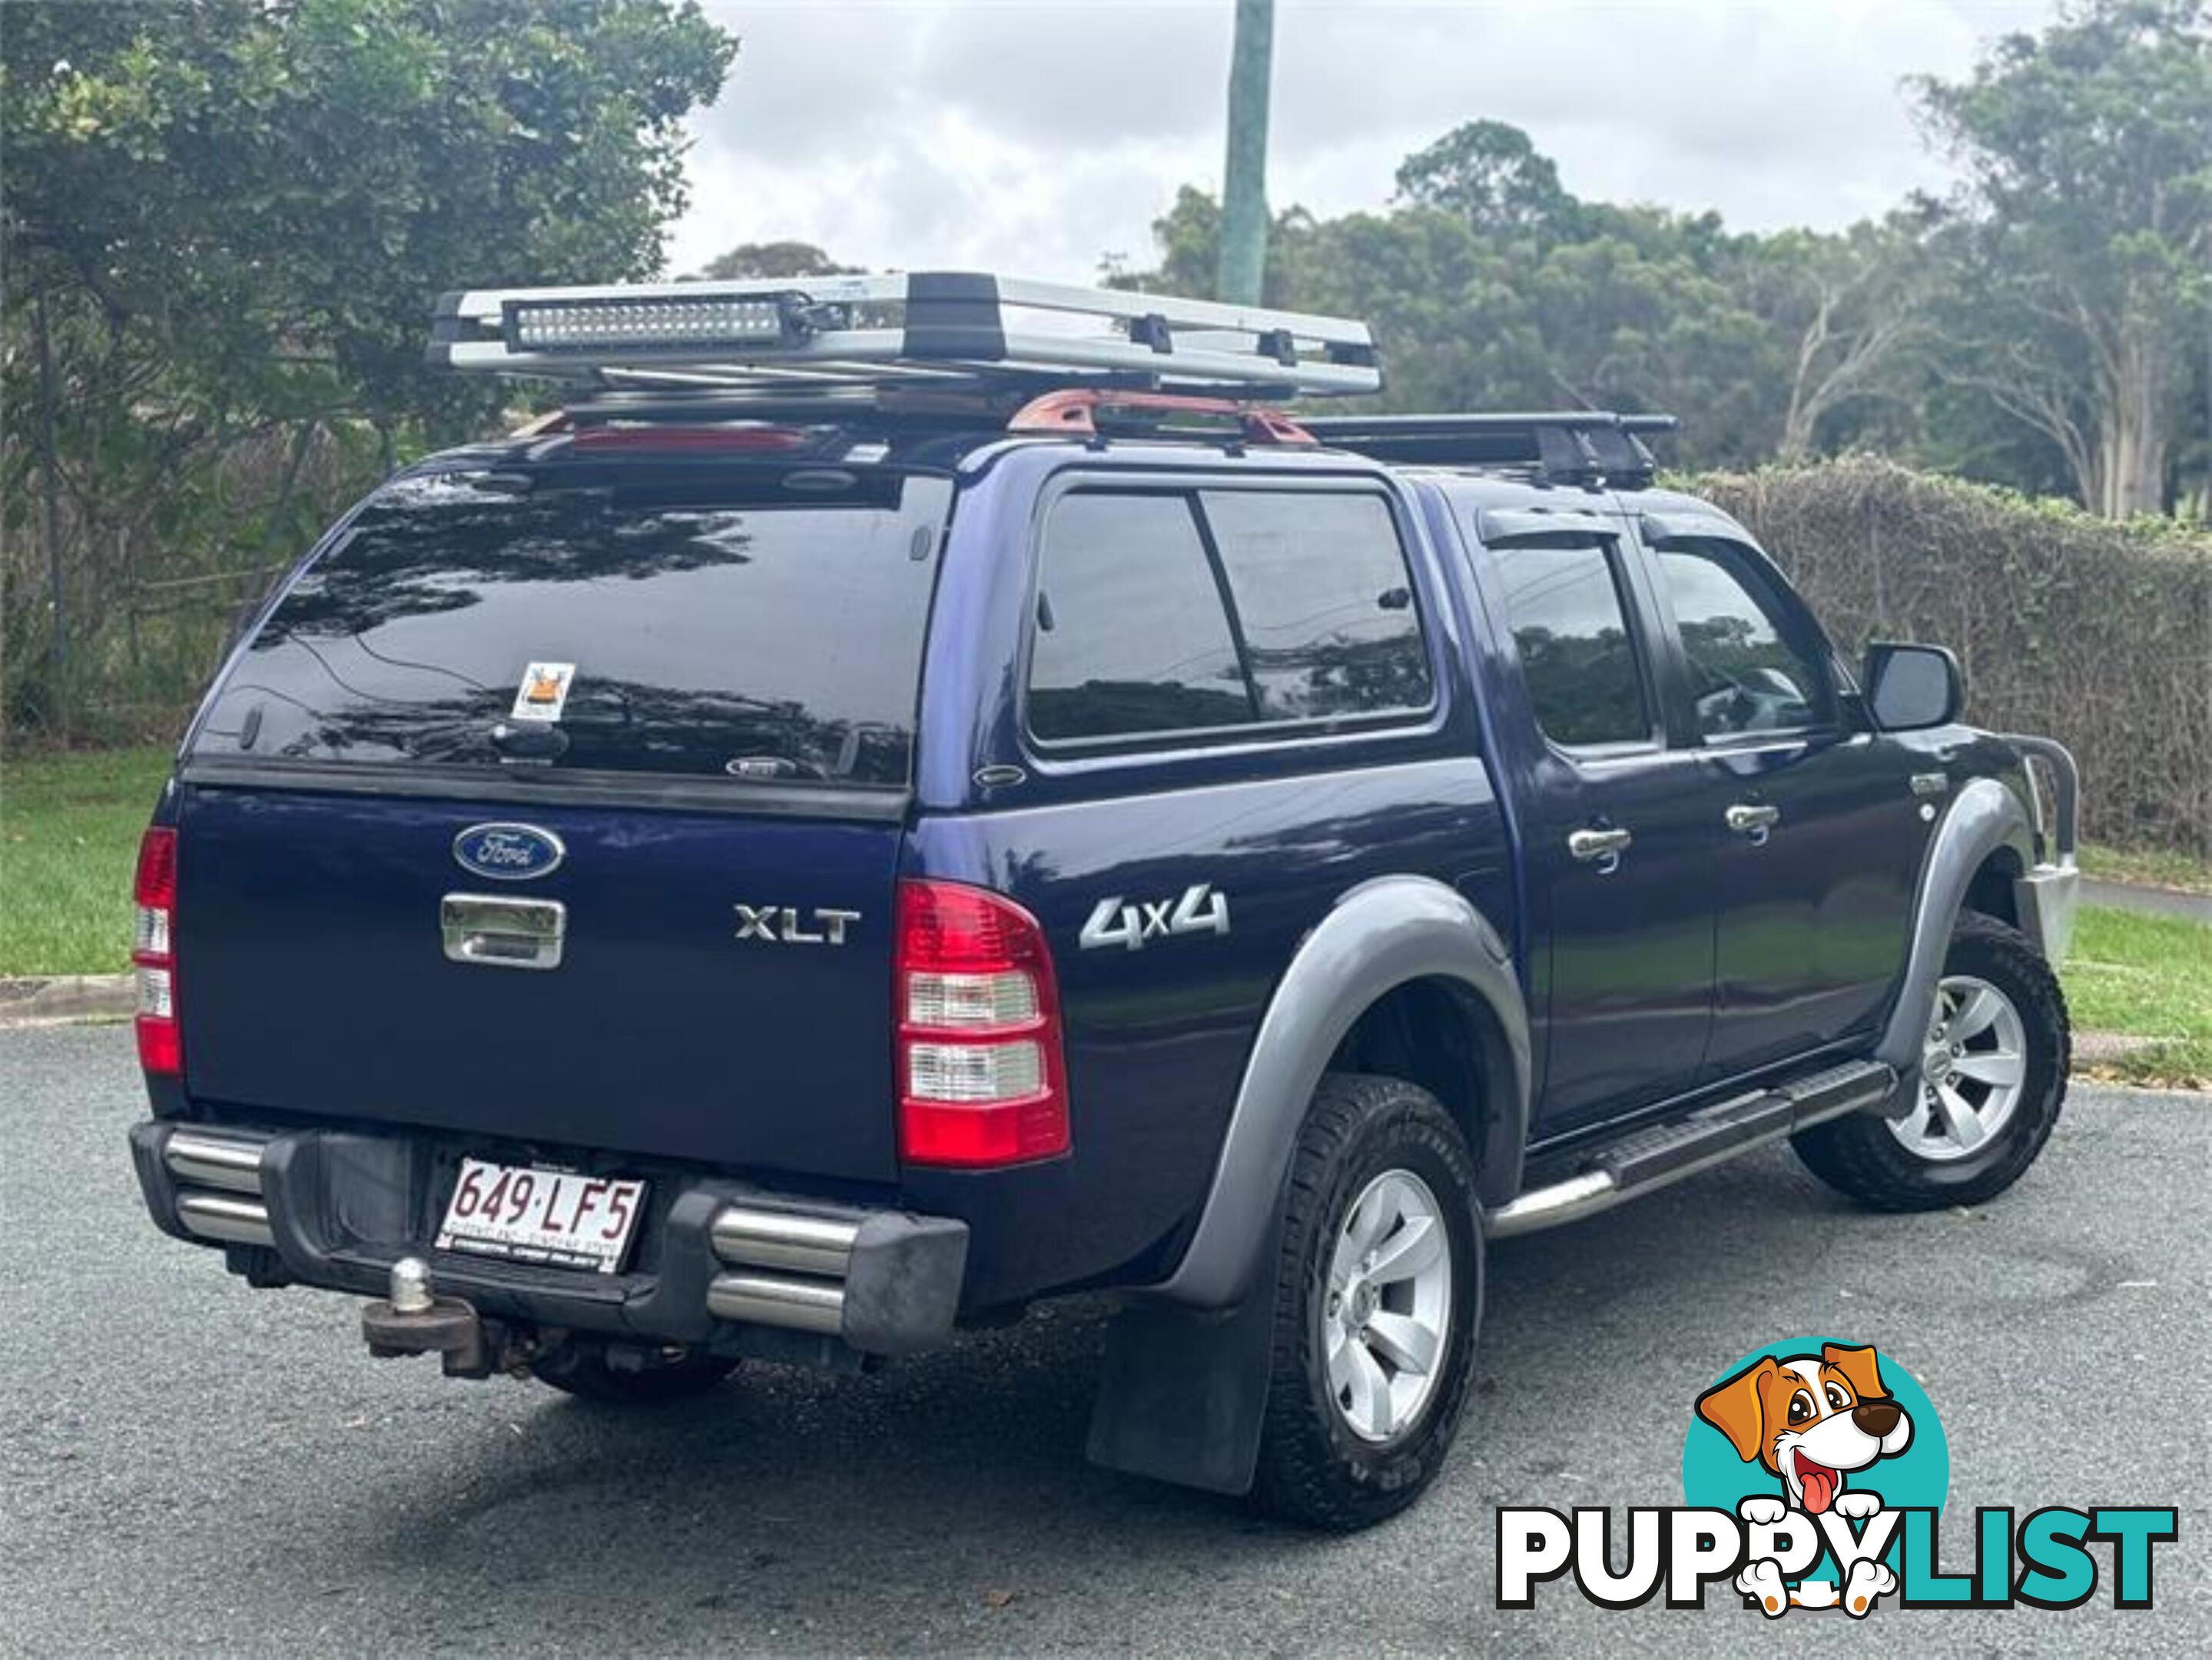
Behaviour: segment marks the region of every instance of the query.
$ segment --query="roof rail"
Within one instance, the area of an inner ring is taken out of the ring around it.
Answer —
[[[1588,485],[1609,483],[1634,488],[1650,483],[1656,465],[1644,437],[1677,429],[1678,419],[1668,415],[1624,415],[1610,411],[1566,410],[1472,414],[1378,415],[1306,418],[1301,424],[1321,444],[1401,463],[1533,471],[1543,482]]]
[[[428,362],[452,369],[547,377],[597,386],[755,394],[763,398],[870,393],[895,388],[945,392],[996,392],[1086,385],[1272,398],[1375,393],[1382,384],[1370,333],[1362,322],[1127,291],[1086,289],[973,273],[920,272],[884,276],[469,290],[445,295],[435,309]]]

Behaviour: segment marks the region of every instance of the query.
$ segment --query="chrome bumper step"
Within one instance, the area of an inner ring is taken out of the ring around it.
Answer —
[[[706,1299],[710,1311],[719,1318],[835,1336],[843,1333],[846,1279],[866,1213],[801,1213],[733,1204],[718,1213],[708,1236],[714,1257],[734,1271],[718,1274],[709,1283]]]
[[[168,1137],[162,1153],[163,1162],[179,1183],[175,1202],[177,1219],[195,1236],[221,1242],[268,1246],[274,1244],[261,1179],[263,1140],[179,1128]]]

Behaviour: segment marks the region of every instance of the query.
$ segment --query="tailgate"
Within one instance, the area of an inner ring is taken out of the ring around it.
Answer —
[[[216,1102],[873,1181],[895,1176],[890,960],[894,888],[939,532],[949,516],[950,482],[880,465],[827,467],[723,454],[710,445],[828,442],[815,434],[738,429],[691,435],[710,451],[662,453],[653,431],[550,441],[523,456],[399,478],[363,504],[295,581],[227,668],[189,738],[178,824],[177,978],[187,1093]],[[516,927],[562,923],[559,962],[532,963]]]
[[[178,960],[187,1091],[205,1101],[867,1180],[896,1174],[889,997],[897,825],[595,808],[504,806],[194,787],[181,800]],[[561,960],[551,970],[447,956],[441,902],[456,893],[560,903],[565,911]],[[489,821],[526,823],[557,836],[567,854],[550,874],[525,882],[488,881],[456,861],[456,836]]]

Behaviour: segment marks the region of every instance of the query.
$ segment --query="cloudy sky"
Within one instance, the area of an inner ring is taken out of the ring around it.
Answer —
[[[1233,0],[705,0],[743,46],[718,105],[695,119],[691,208],[672,238],[672,269],[682,273],[738,242],[793,238],[818,243],[846,263],[873,267],[977,267],[1066,280],[1090,279],[1104,254],[1146,262],[1150,223],[1186,180],[1218,190]],[[1946,165],[1923,144],[1899,88],[1908,74],[1960,75],[1992,37],[2047,21],[2053,0],[1278,0],[1269,200],[1330,214],[1384,203],[1400,160],[1462,120],[1489,116],[1527,128],[1577,195],[1718,210],[1744,228],[1841,225],[1947,179]]]

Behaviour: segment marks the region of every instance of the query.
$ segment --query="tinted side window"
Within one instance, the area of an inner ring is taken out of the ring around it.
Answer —
[[[1062,497],[1052,509],[1044,532],[1029,684],[1028,719],[1033,733],[1046,740],[1102,738],[1243,725],[1255,715],[1223,601],[1188,496],[1078,491]]]
[[[1564,746],[1648,740],[1652,730],[1640,666],[1610,556],[1602,545],[1513,548],[1495,553],[1505,589],[1508,616],[1537,721],[1547,737]]]
[[[1431,701],[1431,678],[1405,554],[1389,508],[1371,493],[1203,491],[1200,501],[1229,583],[1246,648],[1261,720],[1300,721],[1424,708]]]
[[[1701,549],[1662,550],[1658,561],[1691,671],[1695,709],[1701,733],[1709,739],[1738,734],[1796,730],[1825,723],[1832,715],[1830,688],[1811,657],[1790,642],[1772,610],[1719,551]]]

